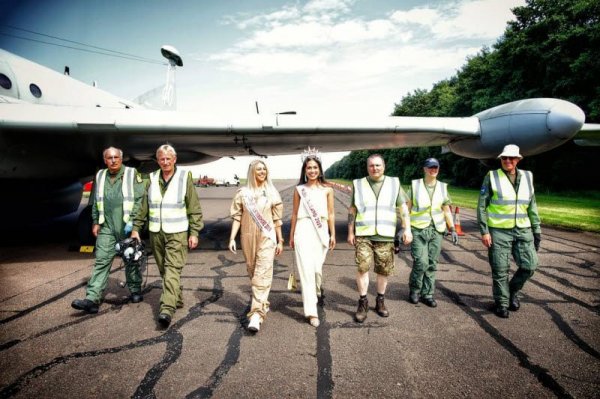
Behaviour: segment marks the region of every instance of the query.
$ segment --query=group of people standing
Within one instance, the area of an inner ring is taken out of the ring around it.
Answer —
[[[163,145],[157,151],[156,156],[160,169],[150,175],[150,182],[145,190],[139,175],[134,169],[122,167],[122,151],[112,147],[103,152],[106,168],[97,173],[92,198],[93,234],[97,237],[95,266],[87,287],[85,300],[73,300],[72,307],[91,313],[97,312],[115,254],[114,245],[131,231],[131,237],[140,240],[139,231],[148,223],[150,234],[150,243],[163,283],[158,321],[161,326],[168,327],[177,308],[184,306],[180,278],[188,250],[198,246],[198,232],[203,228],[200,204],[189,172],[176,167],[176,152],[170,145]],[[423,178],[413,180],[407,195],[397,177],[385,176],[385,161],[380,154],[372,154],[367,160],[368,176],[353,181],[350,206],[348,210],[348,243],[355,248],[356,280],[359,297],[355,320],[360,323],[366,320],[369,309],[367,295],[371,264],[376,275],[375,312],[382,317],[390,316],[384,300],[389,276],[394,272],[394,254],[399,252],[400,242],[411,246],[412,268],[409,279],[409,303],[421,302],[435,309],[435,276],[443,236],[448,233],[456,246],[459,239],[453,222],[447,185],[437,180],[441,164],[433,157],[423,162]],[[488,172],[481,189],[477,213],[483,244],[488,248],[493,281],[494,313],[503,319],[520,308],[518,293],[535,271],[541,234],[531,172],[516,169],[516,165],[522,158],[516,145],[507,145],[499,156],[502,168]],[[233,220],[228,248],[233,253],[237,252],[236,238],[238,233],[252,288],[248,330],[258,332],[269,311],[269,293],[272,286],[274,257],[283,253],[284,240],[282,230],[283,206],[281,196],[271,181],[266,163],[256,159],[249,165],[246,186],[238,190],[231,204],[230,213]],[[293,252],[301,285],[304,317],[314,328],[320,326],[317,305],[324,306],[323,266],[327,253],[336,247],[334,192],[325,180],[318,151],[309,148],[303,155],[299,182],[294,190],[289,245]],[[126,273],[131,303],[142,302],[140,272],[132,266]],[[509,283],[508,275],[511,252],[519,268]]]

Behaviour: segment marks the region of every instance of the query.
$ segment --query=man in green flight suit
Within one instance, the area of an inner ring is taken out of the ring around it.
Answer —
[[[163,145],[156,151],[156,157],[160,169],[150,174],[150,184],[147,190],[147,195],[143,198],[139,213],[135,216],[132,237],[139,239],[139,232],[144,226],[147,216],[149,220],[150,243],[162,280],[163,290],[160,300],[160,305],[158,321],[162,327],[168,327],[177,308],[183,307],[183,297],[180,281],[182,270],[187,260],[188,249],[193,249],[197,247],[199,242],[198,235],[203,226],[200,203],[189,171],[175,167],[177,158],[175,150],[171,145]]]
[[[104,162],[108,168],[99,171],[96,176],[93,191],[90,196],[93,223],[92,232],[96,239],[96,252],[95,265],[86,290],[86,298],[82,300],[78,299],[74,300],[71,305],[75,309],[82,310],[88,313],[97,313],[102,298],[103,292],[106,288],[111,267],[116,254],[115,244],[126,238],[131,231],[131,220],[133,216],[139,209],[144,193],[144,187],[141,177],[134,168],[122,166],[123,154],[121,150],[110,146],[103,153]],[[143,301],[141,293],[142,276],[137,263],[126,264],[126,283],[131,294],[129,298],[131,302],[136,303]]]
[[[493,293],[495,304],[494,312],[499,318],[509,318],[509,310],[516,311],[521,307],[518,294],[528,279],[532,277],[538,264],[537,252],[541,241],[541,225],[535,198],[532,172],[517,169],[517,164],[522,158],[518,145],[505,145],[503,152],[497,157],[501,159],[501,168],[488,173],[484,179],[478,202],[477,214],[483,245],[489,249],[488,256],[492,271],[493,285]],[[508,276],[511,252],[518,268],[509,283]]]
[[[413,236],[411,248],[411,254],[413,258],[413,265],[409,280],[409,302],[415,304],[420,300],[428,306],[433,308],[438,305],[434,298],[435,284],[435,274],[442,245],[442,239],[447,227],[451,233],[454,245],[458,245],[459,239],[454,227],[450,209],[451,200],[448,193],[447,184],[437,180],[440,167],[439,161],[434,158],[427,158],[423,165],[424,178],[412,180],[408,196],[409,200],[408,205],[410,212],[410,220]]]

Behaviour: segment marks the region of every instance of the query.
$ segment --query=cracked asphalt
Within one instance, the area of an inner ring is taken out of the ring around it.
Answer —
[[[521,309],[502,320],[492,314],[491,275],[486,252],[480,241],[473,210],[461,209],[464,236],[457,247],[445,238],[437,270],[436,309],[408,303],[408,280],[411,262],[409,247],[404,247],[396,260],[396,274],[390,280],[385,301],[391,316],[383,319],[371,310],[364,324],[352,321],[357,302],[353,249],[345,242],[347,194],[336,191],[337,246],[324,263],[325,308],[320,309],[321,326],[314,330],[303,317],[300,293],[286,291],[287,277],[293,266],[290,248],[276,259],[270,311],[258,335],[245,330],[250,287],[241,251],[235,256],[225,249],[230,229],[229,206],[236,188],[198,188],[206,222],[199,249],[191,252],[182,275],[185,304],[166,331],[156,324],[161,285],[155,262],[150,255],[145,273],[144,301],[136,304],[127,303],[123,269],[118,258],[114,263],[104,301],[97,315],[86,315],[69,307],[72,299],[84,297],[84,287],[93,267],[93,255],[74,251],[66,234],[38,237],[35,242],[15,242],[0,246],[0,398],[342,398],[355,397],[400,398],[468,398],[491,397],[518,398],[597,398],[600,385],[600,235],[544,227],[539,269],[522,292]],[[293,181],[277,182],[285,203],[284,237],[288,240]],[[372,310],[375,292],[372,278],[368,296]]]

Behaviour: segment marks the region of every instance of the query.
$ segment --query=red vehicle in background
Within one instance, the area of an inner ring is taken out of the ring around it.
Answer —
[[[196,184],[197,186],[202,187],[207,187],[215,185],[215,179],[209,177],[205,175],[205,176],[199,178]]]

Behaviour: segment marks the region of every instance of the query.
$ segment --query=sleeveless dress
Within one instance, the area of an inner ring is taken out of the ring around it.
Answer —
[[[321,295],[322,277],[322,268],[328,250],[328,246],[323,245],[318,233],[308,213],[301,196],[301,201],[298,210],[297,221],[294,235],[295,257],[298,275],[300,279],[304,313],[305,317],[318,317],[317,310],[317,298]],[[318,187],[310,188],[305,185],[307,196],[318,213],[327,231],[328,210],[327,207],[327,188],[323,187]],[[329,241],[329,235],[327,232],[327,241]]]

